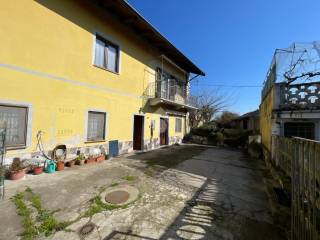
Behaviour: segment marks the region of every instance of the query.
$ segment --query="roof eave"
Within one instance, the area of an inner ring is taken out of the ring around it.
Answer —
[[[139,30],[141,28],[147,32],[142,37],[151,42],[158,42],[158,49],[169,58],[179,66],[187,72],[203,76],[206,74],[198,67],[187,57],[164,36],[148,21],[130,4],[125,0],[118,0],[110,1],[106,1],[108,6],[107,9],[112,7],[112,11],[115,13],[116,7],[122,7],[122,9],[118,9],[119,11],[122,10],[120,14],[127,14],[121,17],[126,17],[131,20],[130,26]],[[104,2],[106,0],[100,0],[100,2]],[[98,0],[91,0],[95,2]]]

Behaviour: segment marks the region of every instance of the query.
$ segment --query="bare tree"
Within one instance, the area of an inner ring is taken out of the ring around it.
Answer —
[[[210,94],[206,92],[201,93],[203,94],[195,95],[191,96],[191,104],[197,108],[196,110],[190,112],[189,118],[191,127],[196,127],[200,125],[201,124],[206,124],[210,122],[214,117],[217,113],[222,111],[228,106],[229,98],[228,94],[223,94],[218,91],[216,91]]]
[[[319,81],[320,77],[320,42],[311,42],[309,43],[294,43],[289,47],[285,49],[277,49],[275,55],[274,59],[275,69],[277,77],[277,82],[281,82],[284,81],[288,84],[295,83],[303,83],[308,82]]]

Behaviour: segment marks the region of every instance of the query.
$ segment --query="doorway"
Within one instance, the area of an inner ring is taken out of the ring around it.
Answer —
[[[167,118],[160,118],[160,145],[168,145],[168,136],[169,138],[168,131],[168,123],[169,123]]]
[[[134,121],[133,138],[133,149],[136,150],[142,150],[143,148],[143,144],[144,122],[144,116],[138,115],[134,115]]]

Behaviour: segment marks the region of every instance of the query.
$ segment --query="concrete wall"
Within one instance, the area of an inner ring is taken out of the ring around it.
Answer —
[[[9,104],[20,105],[29,107],[28,139],[26,148],[8,151],[7,156],[28,156],[36,151],[36,135],[39,130],[44,131],[43,140],[45,149],[51,149],[58,144],[66,144],[68,148],[74,149],[95,146],[107,146],[109,140],[118,140],[130,150],[133,132],[133,114],[141,114],[140,110],[144,107],[145,101],[142,96],[150,82],[155,81],[155,69],[162,66],[161,54],[130,29],[120,23],[113,17],[97,9],[86,1],[66,0],[13,0],[2,3],[0,10],[0,37],[1,41],[0,62],[0,104]],[[118,74],[107,71],[93,66],[95,32],[97,32],[120,47],[120,70]],[[95,110],[107,112],[107,135],[105,141],[99,142],[86,142],[86,122],[88,110]],[[149,128],[152,119],[157,121],[153,139],[159,137],[159,122],[160,116],[165,115],[164,111],[155,110],[145,115],[144,141],[152,141]],[[165,70],[182,79],[186,79],[188,74],[164,61]],[[186,132],[178,133],[174,132],[175,116],[170,116],[169,133],[170,138],[181,139]]]

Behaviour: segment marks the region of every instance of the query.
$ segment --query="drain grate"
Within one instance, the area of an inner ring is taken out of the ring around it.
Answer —
[[[82,227],[81,228],[79,232],[80,235],[82,236],[86,236],[93,232],[93,231],[95,227],[96,226],[92,223],[88,223],[86,224]]]
[[[130,196],[128,192],[123,190],[116,190],[118,191],[113,191],[105,195],[105,201],[110,203],[113,204],[120,204],[124,203],[128,200]]]

